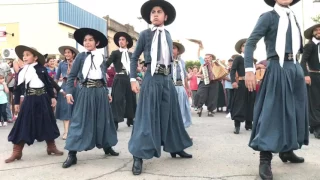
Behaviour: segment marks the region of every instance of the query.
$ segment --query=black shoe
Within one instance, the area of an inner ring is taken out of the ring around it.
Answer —
[[[77,164],[77,159],[76,155],[72,154],[69,154],[66,160],[63,164],[62,167],[64,168],[68,168],[72,166],[73,165]]]
[[[290,161],[292,163],[302,163],[304,162],[304,158],[300,157],[299,157],[292,151],[288,151],[290,152],[279,153],[279,156],[283,163],[284,162]]]
[[[314,128],[313,127],[309,127],[309,131],[311,135],[312,134],[314,133]]]
[[[259,170],[259,174],[262,179],[263,180],[273,180],[273,176],[271,168],[272,153],[270,152],[260,152],[260,159]]]
[[[320,127],[318,126],[314,128],[312,128],[313,135],[314,133],[315,138],[320,139]]]
[[[273,178],[273,176],[271,168],[271,163],[268,161],[266,161],[260,160],[259,169],[259,174],[262,179],[263,180],[272,180]]]
[[[127,125],[129,128],[132,124],[133,126],[133,119],[131,118],[127,118]]]
[[[198,112],[196,113],[200,116],[198,117],[201,117],[203,108],[201,106],[199,109],[198,107]]]
[[[246,122],[245,124],[245,128],[248,132],[248,130],[252,130],[252,122]]]
[[[175,153],[170,153],[172,158],[176,158],[176,155],[178,155],[182,158],[192,158],[192,155],[185,152],[186,151],[183,151]]]
[[[234,134],[239,134],[240,132],[240,127],[235,127],[234,132]]]
[[[208,113],[208,117],[214,117],[214,112],[209,111]]]
[[[117,156],[119,156],[119,153],[114,151],[112,147],[108,147],[110,148],[103,148],[104,151],[106,155]]]
[[[133,157],[134,160],[132,170],[133,175],[140,175],[142,172],[142,166],[143,162],[141,158]]]
[[[118,122],[114,122],[116,130],[117,132],[118,128]]]

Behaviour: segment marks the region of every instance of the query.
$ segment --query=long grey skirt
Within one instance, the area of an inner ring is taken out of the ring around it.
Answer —
[[[157,75],[151,76],[150,69],[149,67],[142,83],[133,129],[132,135],[129,144],[129,151],[133,156],[144,159],[150,159],[154,157],[161,157],[161,146],[163,146],[163,150],[167,152],[179,152],[193,145],[192,142],[188,134],[185,129],[178,101],[178,96],[174,84],[169,76]]]
[[[68,104],[66,99],[61,92],[58,92],[57,104],[56,109],[56,119],[63,120],[69,120],[71,119],[72,109],[72,105]],[[65,92],[66,86],[66,82],[64,81],[61,86],[61,90],[62,88]],[[74,94],[73,95],[74,97]]]
[[[175,86],[178,95],[178,99],[182,116],[184,125],[185,128],[191,127],[189,126],[192,124],[191,117],[191,110],[187,94],[185,88],[182,86]]]
[[[259,151],[270,151],[274,153],[285,152],[298,149],[302,147],[302,145],[308,145],[309,141],[308,122],[308,100],[307,91],[302,68],[298,62],[295,65],[293,61],[285,61],[282,69],[278,60],[269,60],[266,72],[259,91],[257,97],[254,109],[253,128],[249,144],[252,149]]]
[[[95,147],[100,148],[104,148],[111,147],[117,144],[117,135],[115,125],[114,125],[111,107],[108,100],[108,95],[106,87],[98,88],[92,88],[80,87],[77,92],[76,102],[74,106],[72,116],[65,148],[70,151],[85,151],[93,149]]]

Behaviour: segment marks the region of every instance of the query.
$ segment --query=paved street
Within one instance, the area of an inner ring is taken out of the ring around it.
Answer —
[[[242,127],[240,135],[233,135],[233,121],[225,118],[225,113],[216,113],[215,117],[209,118],[204,110],[203,118],[198,118],[193,111],[193,126],[187,130],[194,139],[194,146],[185,151],[193,154],[193,159],[172,159],[168,153],[163,153],[161,158],[144,161],[144,167],[142,176],[133,176],[131,172],[132,162],[132,157],[128,150],[127,145],[131,132],[131,128],[126,127],[125,123],[121,124],[118,133],[119,144],[114,148],[121,153],[119,157],[105,157],[102,150],[97,149],[87,152],[78,153],[78,164],[68,169],[63,169],[61,166],[67,156],[67,150],[64,156],[48,156],[46,152],[46,146],[45,142],[35,142],[35,144],[29,147],[25,145],[22,160],[5,165],[4,160],[9,157],[12,151],[12,144],[7,141],[7,137],[12,125],[0,128],[0,179],[5,180],[23,179],[24,180],[49,180],[53,179],[66,180],[74,179],[79,180],[99,179],[118,180],[170,180],[234,180],[259,180],[258,173],[259,153],[255,152],[247,146],[250,133]],[[285,164],[281,162],[277,155],[275,155],[272,163],[272,167],[275,180],[315,180],[320,179],[320,165],[319,161],[320,153],[320,140],[316,140],[313,135],[310,135],[310,146],[304,146],[302,150],[296,151],[298,155],[305,157],[306,162],[303,164]],[[60,138],[57,141],[58,148],[63,149],[65,141]],[[59,121],[60,130],[64,129]]]

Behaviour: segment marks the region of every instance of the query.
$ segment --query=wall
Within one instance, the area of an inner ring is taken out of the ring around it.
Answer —
[[[6,48],[13,48],[13,49],[18,45],[19,45],[20,38],[19,27],[19,23],[9,23],[1,24],[0,22],[0,27],[2,28],[4,27],[7,33],[11,33],[6,35],[5,41],[2,41],[1,39],[0,46],[0,53],[2,53],[2,50]],[[10,35],[10,34],[14,33],[14,36]]]
[[[102,17],[107,21],[108,27],[108,54],[110,55],[112,51],[119,49],[117,48],[119,47],[115,44],[113,39],[115,34],[118,32],[125,32],[129,34],[133,39],[133,47],[128,50],[132,52],[133,52],[136,46],[136,43],[139,36],[139,32],[138,34],[134,29],[134,27],[128,24],[126,24],[124,25],[112,19],[108,16],[104,16],[106,17]],[[140,57],[140,59],[144,59],[142,54]]]
[[[75,28],[80,28],[85,27],[92,28],[98,30],[107,36],[107,23],[105,19],[101,18],[90,13],[65,0],[59,0],[59,22]],[[84,46],[83,48],[80,44],[77,44],[77,47],[80,52],[84,50]],[[101,53],[106,54],[108,49],[104,48],[99,50]]]
[[[18,23],[19,29],[16,35],[19,36],[19,44],[30,46],[37,48],[41,53],[48,53],[57,48],[56,44],[57,38],[56,33],[59,32],[58,19],[58,5],[57,1],[51,0],[49,1],[53,3],[44,3],[43,4],[44,0],[23,0],[19,1],[14,1],[14,3],[20,3],[17,5],[1,5],[0,10],[1,14],[0,23],[6,23],[4,24],[13,23]],[[1,0],[1,4],[13,4],[12,0]],[[32,5],[29,4],[32,3]]]

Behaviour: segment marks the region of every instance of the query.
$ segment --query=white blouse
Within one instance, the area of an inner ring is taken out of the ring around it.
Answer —
[[[29,82],[29,88],[40,88],[44,87],[44,83],[42,82],[38,76],[34,67],[34,66],[38,64],[37,61],[36,63],[25,65],[21,71],[20,72],[18,76],[18,85],[19,85],[24,82],[26,82],[25,83],[26,88]]]
[[[99,52],[96,50],[92,51],[91,50],[91,55],[89,54],[85,60],[82,70],[83,76],[85,79],[86,77],[90,79],[102,79],[102,72],[100,67],[103,62],[103,55]],[[93,64],[91,68],[91,56],[93,56],[93,58],[94,66]]]

